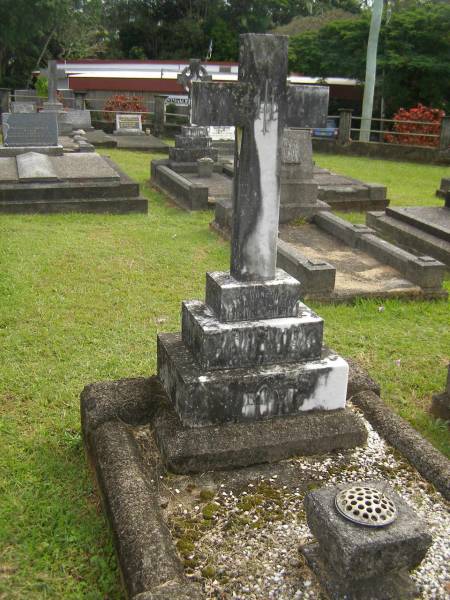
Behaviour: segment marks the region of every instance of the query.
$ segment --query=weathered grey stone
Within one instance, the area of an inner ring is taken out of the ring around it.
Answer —
[[[210,308],[201,301],[184,301],[182,305],[182,339],[193,355],[199,366],[205,370],[273,364],[280,364],[319,359],[321,355],[323,334],[323,320],[304,305],[299,303],[297,316],[270,319],[221,323]]]
[[[446,499],[450,500],[450,461],[426,440],[407,422],[388,408],[376,393],[369,390],[357,393],[352,396],[352,401],[364,414],[368,421],[372,424],[379,434],[402,453],[417,470],[441,492]]]
[[[48,100],[43,103],[43,110],[46,112],[58,112],[62,110],[63,106],[61,102],[59,102],[57,95],[58,90],[57,87],[58,82],[57,73],[57,64],[56,60],[49,60],[47,68],[48,90]]]
[[[175,146],[178,148],[207,148],[212,147],[212,141],[209,136],[191,135],[175,135]]]
[[[417,516],[404,500],[390,489],[384,481],[366,481],[358,483],[379,489],[394,501],[398,515],[394,522],[384,527],[369,527],[353,523],[344,518],[336,509],[334,504],[336,493],[345,487],[345,484],[315,490],[307,494],[304,501],[308,525],[319,543],[321,559],[342,579],[358,580],[381,576],[387,573],[404,569],[409,570],[420,564],[432,542],[427,526]]]
[[[3,139],[5,146],[57,146],[58,142],[58,131],[56,115],[47,113],[39,112],[41,113],[4,113],[2,116]]]
[[[320,551],[319,544],[314,543],[302,547],[301,551],[306,559],[308,565],[315,574],[330,600],[417,600],[417,589],[409,574],[405,571],[385,574],[383,577],[377,576],[359,580],[342,579],[339,575],[334,572],[332,567],[323,561]]]
[[[72,153],[59,156],[31,155],[31,164],[29,164],[30,155],[19,155],[15,158],[0,158],[0,172],[4,171],[9,181],[13,175],[9,161],[18,161],[21,165],[21,179],[17,173],[14,183],[0,182],[0,213],[45,213],[86,212],[115,213],[122,214],[130,212],[148,212],[148,200],[139,196],[139,185],[133,181],[110,160],[92,153],[86,154]],[[2,167],[7,160],[9,166]]]
[[[279,318],[286,317],[295,317],[298,313],[298,301],[301,291],[301,285],[299,281],[285,272],[278,268],[272,281],[258,282],[242,282],[237,280],[227,272],[212,272],[206,274],[206,304],[211,308],[218,319],[223,322]]]
[[[210,158],[215,161],[218,159],[218,152],[213,148],[209,146],[205,147],[201,147],[193,146],[192,148],[178,147],[169,147],[169,156],[170,160],[177,162],[187,162],[185,163],[193,162],[195,163],[198,159],[206,157]]]
[[[334,290],[336,275],[336,268],[324,260],[310,260],[301,253],[291,244],[279,238],[277,246],[277,266],[288,272],[297,278],[302,284],[302,289],[310,294],[329,294]]]
[[[87,156],[82,154],[75,153],[70,155],[65,155],[61,157],[52,157],[51,160],[55,170],[60,178],[69,181],[71,180],[86,181],[90,180],[100,182],[116,182],[120,180],[120,174],[113,166],[100,155],[95,153]]]
[[[443,393],[432,395],[431,413],[436,417],[440,418],[444,420],[450,421],[450,364],[448,365],[446,387]]]
[[[297,455],[314,455],[341,449],[351,448],[365,443],[367,435],[363,422],[355,413],[347,409],[324,412],[313,412],[245,423],[232,423],[191,429],[182,425],[172,407],[167,403],[161,407],[155,418],[155,437],[163,459],[169,469],[178,473],[201,472],[240,467],[267,462],[273,462]]]
[[[16,161],[14,157],[2,157],[0,160],[0,181],[4,184],[17,183],[18,181],[17,165]]]
[[[313,166],[312,151],[311,132],[308,130],[285,128],[283,134],[283,140],[281,153],[282,175],[285,174],[285,179],[312,179],[313,175]]]
[[[71,128],[69,130],[79,129],[88,130],[92,129],[91,114],[89,110],[72,109],[64,112],[59,115],[58,120],[60,124],[64,124]]]
[[[111,525],[123,580],[130,597],[153,590],[160,594],[155,598],[172,598],[169,594],[163,595],[161,591],[164,585],[184,585],[187,591],[190,586],[189,582],[184,578],[183,569],[171,540],[170,533],[162,517],[155,491],[149,484],[147,469],[142,463],[133,437],[124,424],[119,421],[111,421],[99,426],[92,434],[91,450],[104,503]],[[195,586],[191,592],[195,593]]]
[[[152,176],[152,185],[165,193],[178,205],[187,210],[206,210],[208,207],[208,189],[204,186],[192,182],[187,179],[168,166],[167,161],[163,160],[157,161],[153,160],[151,164]]]
[[[20,182],[26,182],[30,183],[35,182],[47,182],[58,181],[60,180],[52,162],[52,157],[47,156],[47,155],[34,152],[27,153],[16,156],[18,178]]]
[[[374,229],[384,238],[400,246],[407,251],[419,254],[431,256],[450,267],[450,210],[445,207],[403,207],[390,209],[385,212],[368,212],[366,216],[367,224]]]
[[[230,422],[250,422],[263,418],[293,414],[314,409],[331,410],[345,407],[348,372],[347,362],[326,349],[321,359],[302,363],[293,363],[205,371],[198,366],[190,352],[183,343],[179,334],[159,334],[158,339],[158,376],[171,399],[176,411],[184,425],[195,427]]]
[[[233,230],[231,244],[231,274],[239,280],[273,279],[276,267],[277,226],[279,215],[279,196],[278,163],[281,150],[279,146],[285,126],[314,126],[317,121],[322,122],[326,113],[322,99],[328,100],[328,92],[325,88],[317,89],[286,85],[287,67],[287,36],[246,34],[240,36],[240,63],[238,84],[219,84],[204,82],[194,82],[192,89],[192,115],[195,122],[201,125],[239,126],[243,130],[238,132],[239,142],[236,146],[235,159],[236,168],[233,192]]]
[[[445,177],[441,179],[441,180],[439,189],[436,192],[436,196],[437,196],[445,198],[446,193],[450,191],[450,177]]]
[[[212,176],[214,167],[214,161],[210,158],[204,157],[197,160],[197,165],[198,173],[199,177],[205,177],[209,178]]]

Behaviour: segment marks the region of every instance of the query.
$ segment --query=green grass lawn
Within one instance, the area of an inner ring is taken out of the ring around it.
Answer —
[[[443,200],[435,196],[435,192],[439,187],[441,177],[450,177],[450,168],[438,165],[434,166],[383,160],[375,160],[362,157],[347,157],[339,155],[332,155],[315,153],[314,158],[317,165],[331,170],[366,182],[379,183],[387,186],[387,196],[393,206],[412,206],[416,205],[429,206],[443,206]],[[365,223],[365,213],[345,213],[337,212],[340,216],[356,223]]]
[[[80,434],[78,395],[85,384],[100,380],[152,374],[155,370],[157,331],[179,331],[180,301],[204,296],[205,271],[227,269],[229,257],[228,245],[208,229],[211,213],[186,213],[168,205],[162,197],[146,187],[142,189],[150,200],[150,215],[118,216],[71,215],[51,216],[0,216],[0,599],[63,599],[114,600],[122,597],[111,538],[86,465]],[[443,390],[450,343],[448,303],[444,301],[407,303],[392,300],[383,303],[385,310],[380,313],[377,301],[362,301],[350,306],[313,306],[325,318],[326,342],[342,354],[358,359],[381,384],[385,400],[450,457],[450,445],[447,425],[432,420],[427,413],[431,393]],[[445,169],[399,163],[322,155],[317,158],[318,163],[342,173],[389,185],[389,196],[394,204],[441,203],[432,196]],[[107,153],[145,187],[151,154],[107,149]]]

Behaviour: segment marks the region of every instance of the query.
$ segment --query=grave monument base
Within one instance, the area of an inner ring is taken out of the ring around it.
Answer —
[[[63,145],[49,146],[8,146],[0,145],[0,158],[5,157],[13,157],[30,152],[35,152],[43,154],[50,156],[59,156],[64,153],[64,149]]]
[[[0,158],[0,213],[14,214],[28,214],[39,213],[44,214],[72,212],[107,213],[123,214],[133,212],[148,212],[148,200],[139,195],[139,186],[117,167],[112,161],[93,152],[64,154],[60,156],[49,156],[37,153],[27,152],[16,156]]]

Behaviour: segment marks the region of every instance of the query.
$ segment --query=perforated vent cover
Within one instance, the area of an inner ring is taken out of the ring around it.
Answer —
[[[347,488],[338,492],[335,499],[335,504],[337,509],[344,517],[353,522],[359,524],[372,527],[378,527],[387,525],[393,522],[397,517],[397,510],[393,501],[385,494],[376,488],[356,485]]]

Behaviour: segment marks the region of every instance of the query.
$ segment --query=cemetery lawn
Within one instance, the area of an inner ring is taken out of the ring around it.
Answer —
[[[163,197],[146,186],[152,154],[105,149],[131,177],[138,179],[150,201],[149,215],[108,216],[104,215],[0,216],[0,600],[51,599],[118,600],[122,595],[111,538],[87,467],[80,434],[79,394],[85,384],[100,380],[149,375],[155,372],[157,331],[179,331],[180,301],[204,297],[205,270],[227,270],[229,257],[228,244],[207,228],[213,214],[205,212],[187,213],[170,205]],[[391,300],[382,304],[373,300],[338,306],[312,305],[325,320],[326,343],[342,354],[357,359],[381,385],[384,400],[441,450],[450,457],[449,433],[445,423],[433,420],[427,413],[432,393],[443,391],[450,344],[449,309],[447,301],[410,302]],[[316,161],[343,174],[387,184],[392,204],[442,204],[433,194],[446,169],[412,164],[322,155]]]

